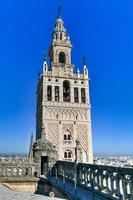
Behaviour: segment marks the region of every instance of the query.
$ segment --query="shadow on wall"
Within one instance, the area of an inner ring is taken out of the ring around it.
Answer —
[[[47,179],[42,177],[42,179],[41,177],[38,183],[37,190],[36,188],[35,194],[38,194],[47,196],[61,198],[65,199],[69,199],[69,197],[62,192],[56,188],[52,186],[52,185]]]

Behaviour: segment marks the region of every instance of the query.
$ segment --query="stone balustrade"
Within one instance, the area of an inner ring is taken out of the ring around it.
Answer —
[[[0,160],[0,177],[20,177],[33,176],[34,174],[34,163],[33,163],[27,158],[5,158],[1,157]]]
[[[133,200],[133,169],[129,168],[125,168],[106,166],[79,163],[76,166],[75,163],[62,161],[58,161],[54,167],[53,170],[54,175],[58,176],[62,176],[63,180],[65,180],[66,179],[76,183],[79,186],[84,187],[89,190],[93,190],[92,191],[110,199],[118,199],[129,200]]]

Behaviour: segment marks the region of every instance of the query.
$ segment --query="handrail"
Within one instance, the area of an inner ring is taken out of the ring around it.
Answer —
[[[85,188],[111,199],[133,200],[133,169],[129,168],[124,168],[108,166],[90,164],[78,163],[76,166],[76,172],[77,176],[76,177],[76,181],[78,185]],[[57,169],[58,175],[59,176],[65,176],[65,178],[73,182],[75,178],[74,173],[75,175],[75,163],[71,162],[61,161],[57,161],[56,165],[53,167]]]

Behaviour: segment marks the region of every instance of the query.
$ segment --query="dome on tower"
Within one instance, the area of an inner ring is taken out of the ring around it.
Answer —
[[[56,21],[56,25],[57,23],[61,23],[64,24],[63,19],[62,21],[61,17],[58,17]]]

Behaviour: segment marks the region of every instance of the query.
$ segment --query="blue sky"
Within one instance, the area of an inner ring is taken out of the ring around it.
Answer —
[[[54,24],[56,19],[58,6],[62,5],[62,17],[69,33],[73,44],[72,60],[75,65],[81,69],[82,57],[86,54],[90,78],[91,78],[90,87],[91,94],[92,116],[93,144],[95,154],[110,154],[133,155],[132,145],[133,137],[133,45],[133,0],[86,0],[82,1],[72,0],[53,0],[49,1],[39,0],[38,1],[32,0],[1,0],[0,3],[0,153],[24,153],[28,151],[29,140],[31,132],[35,133],[35,114],[36,100],[35,93],[36,89],[37,77],[42,65],[44,51],[48,51]]]

